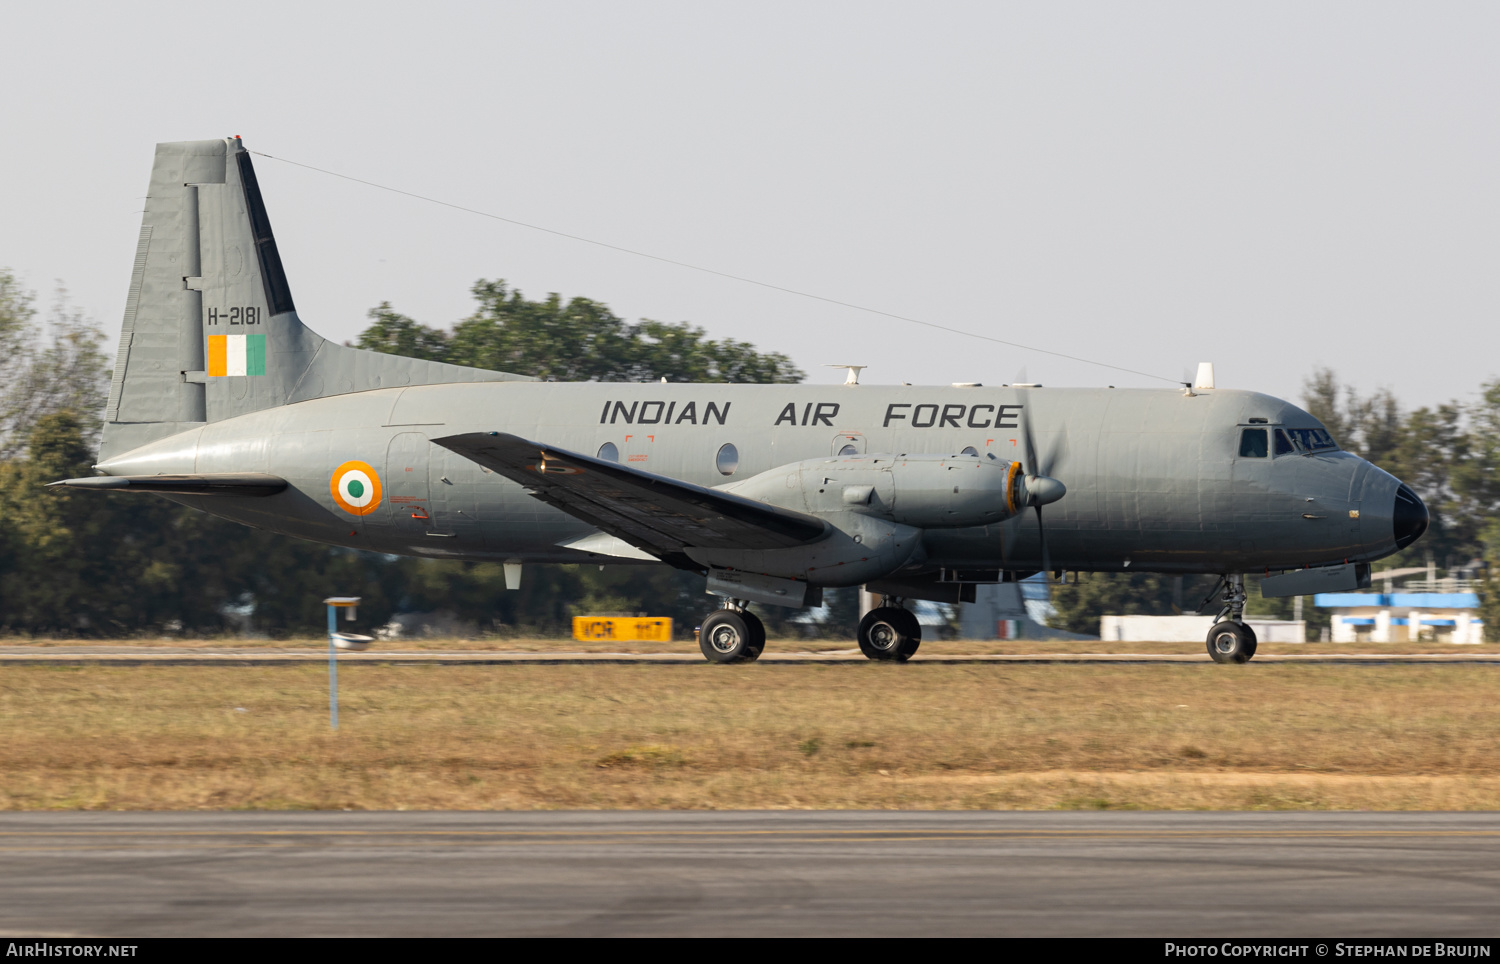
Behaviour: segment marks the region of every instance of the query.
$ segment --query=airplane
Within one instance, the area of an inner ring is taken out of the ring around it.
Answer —
[[[332,545],[433,558],[500,561],[514,589],[526,563],[665,564],[698,574],[720,604],[703,619],[698,643],[706,659],[723,664],[755,660],[765,648],[765,627],[749,606],[819,606],[825,589],[862,586],[881,600],[859,623],[858,644],[871,660],[905,661],[918,650],[922,632],[907,600],[973,601],[976,585],[1072,571],[1218,575],[1221,608],[1205,644],[1215,662],[1242,663],[1254,657],[1258,640],[1244,620],[1246,573],[1263,574],[1262,594],[1280,597],[1369,586],[1369,563],[1413,544],[1428,527],[1428,510],[1408,485],[1340,447],[1317,419],[1295,405],[1261,393],[1215,388],[1210,365],[1180,389],[1050,388],[1031,384],[861,385],[854,365],[844,385],[553,382],[357,349],[322,339],[299,319],[249,152],[234,138],[157,145],[105,417],[97,476],[52,483],[78,489],[149,493],[238,522]]]

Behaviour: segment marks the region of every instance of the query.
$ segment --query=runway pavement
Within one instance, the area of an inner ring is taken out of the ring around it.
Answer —
[[[185,648],[104,644],[83,646],[0,646],[0,664],[82,665],[87,664],[138,665],[202,665],[206,664],[275,665],[328,661],[327,650],[283,650],[260,647]],[[697,652],[662,652],[650,653],[461,651],[457,650],[375,651],[339,653],[339,662],[433,664],[659,664],[703,665],[706,661]],[[977,654],[945,653],[937,646],[913,656],[912,663],[1212,663],[1207,653],[1067,653]],[[1450,653],[1355,653],[1320,651],[1288,654],[1258,654],[1253,663],[1372,664],[1498,664],[1500,653],[1458,651]],[[856,649],[817,652],[767,651],[757,661],[763,664],[862,664],[869,661]]]
[[[1500,814],[801,812],[570,812],[562,813],[0,813],[0,933],[29,936],[305,935],[414,936],[507,935],[1015,935],[1189,937],[1492,937],[1500,927]]]

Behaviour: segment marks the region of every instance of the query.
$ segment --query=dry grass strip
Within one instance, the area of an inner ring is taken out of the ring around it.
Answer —
[[[678,627],[678,638],[668,642],[579,641],[563,638],[502,637],[458,638],[422,637],[377,641],[370,653],[415,652],[623,653],[676,653],[700,656],[699,649],[689,630]],[[327,636],[277,640],[225,636],[220,638],[145,637],[114,640],[53,639],[0,636],[0,650],[45,653],[61,649],[108,652],[162,649],[213,652],[327,652]],[[1102,640],[943,640],[930,638],[924,641],[918,657],[984,654],[1015,655],[1122,654],[1179,654],[1208,659],[1204,642],[1126,642]],[[1427,654],[1472,658],[1500,657],[1500,643],[1464,644],[1426,642],[1325,644],[1262,643],[1257,654],[1310,656]],[[852,639],[771,639],[767,645],[767,654],[794,652],[859,652]]]
[[[297,809],[796,808],[1495,809],[1500,806],[1500,666],[1169,665],[489,666],[348,665],[342,669],[341,731],[327,730],[326,673],[317,666],[247,667],[9,666],[0,675],[0,809]]]

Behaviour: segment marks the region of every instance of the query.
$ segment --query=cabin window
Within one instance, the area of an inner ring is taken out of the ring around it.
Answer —
[[[597,458],[601,460],[619,462],[619,454],[617,446],[611,442],[605,442],[599,449],[597,453]]]
[[[860,454],[856,446],[852,444],[845,444],[838,452],[838,456],[851,456]]]
[[[1243,458],[1265,458],[1268,454],[1268,442],[1266,429],[1255,428],[1242,430],[1239,449],[1239,456]]]
[[[978,457],[978,452],[976,448],[972,446],[965,446],[959,454],[974,457]]]
[[[737,449],[732,443],[725,443],[718,451],[715,462],[717,470],[723,475],[727,476],[731,475],[737,470],[739,461]]]
[[[1275,455],[1278,457],[1288,454],[1292,454],[1296,451],[1295,447],[1282,429],[1275,429]]]

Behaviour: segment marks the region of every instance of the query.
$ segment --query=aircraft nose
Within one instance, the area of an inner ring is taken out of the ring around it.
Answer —
[[[1420,498],[1405,484],[1401,484],[1397,490],[1394,499],[1393,518],[1394,536],[1399,549],[1403,549],[1415,542],[1427,529],[1430,521],[1428,510]]]

